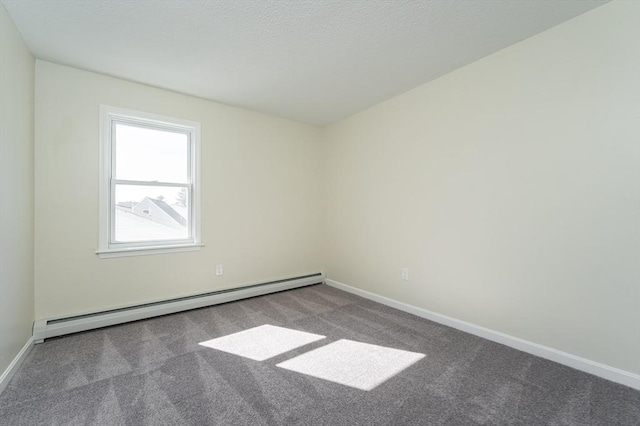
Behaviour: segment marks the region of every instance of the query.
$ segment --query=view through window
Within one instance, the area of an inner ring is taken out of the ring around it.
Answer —
[[[121,242],[160,240],[180,240],[189,238],[189,163],[188,159],[189,145],[188,134],[115,123],[115,211],[114,242]],[[143,185],[139,182],[154,182]]]

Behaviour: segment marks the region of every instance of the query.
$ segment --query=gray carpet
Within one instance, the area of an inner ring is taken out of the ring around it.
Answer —
[[[640,392],[387,307],[323,285],[315,286],[49,340],[33,349],[0,398],[0,425],[277,425],[550,425],[640,425]],[[275,366],[280,363],[339,340],[344,339],[425,354],[424,358],[368,392]],[[260,362],[203,346],[198,343],[266,324],[323,335],[323,339]]]

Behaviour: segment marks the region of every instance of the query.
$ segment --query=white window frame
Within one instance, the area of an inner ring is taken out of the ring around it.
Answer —
[[[100,110],[100,165],[99,232],[99,247],[96,253],[102,258],[156,254],[199,250],[202,246],[200,236],[200,123],[192,121],[143,112],[101,105]],[[181,186],[187,188],[189,203],[188,219],[189,229],[189,238],[179,240],[163,240],[132,242],[115,242],[115,184],[130,184],[144,186]],[[188,135],[189,182],[184,184],[150,181],[115,180],[115,124],[127,124],[151,129],[180,132]]]

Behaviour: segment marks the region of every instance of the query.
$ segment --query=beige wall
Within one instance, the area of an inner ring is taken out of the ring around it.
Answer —
[[[320,237],[321,203],[317,196],[321,187],[321,155],[320,132],[317,128],[113,78],[37,60],[36,68],[35,186],[36,198],[35,230],[36,319],[58,317],[233,287],[245,284],[321,271],[322,267],[318,241]],[[98,244],[99,104],[143,111],[201,122],[202,241],[206,246],[197,252],[105,259],[101,259],[95,254]],[[214,268],[217,263],[224,264],[224,275],[216,278]]]
[[[34,73],[34,61],[3,5],[0,4],[0,374],[2,374],[31,336],[32,325],[34,318],[33,240],[33,200],[34,192],[33,171]]]
[[[639,250],[640,184],[640,3],[615,1],[327,128],[326,152],[327,200],[326,271],[329,278],[400,301],[625,370],[640,374],[640,254]],[[400,280],[400,269],[410,268],[410,281]]]

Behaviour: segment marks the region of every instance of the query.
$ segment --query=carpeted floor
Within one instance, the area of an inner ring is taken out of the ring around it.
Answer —
[[[323,285],[315,286],[49,340],[35,347],[0,397],[0,425],[279,425],[283,424],[314,425],[640,425],[640,392],[387,307]],[[281,363],[343,339],[426,355],[368,392],[276,366]],[[267,324],[320,335],[327,337],[261,361],[203,346],[199,343]]]

